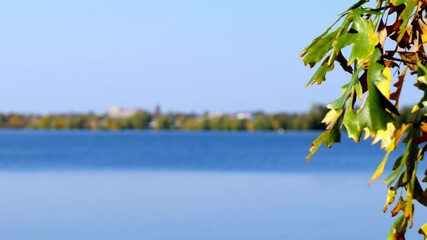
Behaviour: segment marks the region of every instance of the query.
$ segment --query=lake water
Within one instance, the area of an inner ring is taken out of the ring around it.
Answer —
[[[0,231],[3,239],[142,239],[229,240],[328,239],[384,239],[393,220],[388,213],[383,215],[382,210],[387,187],[379,181],[368,187],[368,181],[384,153],[366,142],[357,145],[347,140],[329,150],[321,149],[309,165],[304,160],[311,142],[318,132],[255,133],[183,132],[102,132],[0,131]],[[408,235],[408,239],[420,238],[416,232],[426,212],[419,207],[416,212],[414,230]]]

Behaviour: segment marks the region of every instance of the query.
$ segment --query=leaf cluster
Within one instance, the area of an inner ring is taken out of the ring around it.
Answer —
[[[405,144],[404,152],[394,161],[392,173],[384,180],[390,188],[384,209],[386,211],[388,205],[396,203],[391,212],[392,216],[398,216],[390,231],[388,239],[404,239],[407,228],[412,228],[413,224],[414,200],[427,207],[427,189],[421,185],[427,178],[420,182],[417,176],[419,162],[423,160],[427,145],[427,57],[424,46],[427,41],[427,0],[377,0],[373,7],[366,7],[369,1],[361,0],[338,16],[338,20],[303,50],[300,55],[305,65],[312,67],[317,66],[317,70],[306,85],[321,84],[326,80],[326,75],[337,67],[348,73],[349,79],[342,87],[342,95],[327,106],[329,110],[323,120],[327,128],[312,144],[307,160],[311,158],[323,143],[328,147],[341,141],[341,129],[345,128],[349,137],[358,143],[362,136],[373,139],[373,143],[381,142],[381,148],[385,150],[385,156],[372,177],[371,182],[381,176],[391,152],[395,151],[399,144]],[[403,121],[399,116],[399,102],[404,83],[412,75],[413,85],[423,93],[423,97],[412,107],[411,116]],[[420,227],[420,233],[427,237],[427,224]]]

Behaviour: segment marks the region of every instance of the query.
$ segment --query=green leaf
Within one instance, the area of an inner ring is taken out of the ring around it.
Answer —
[[[348,98],[348,95],[347,94],[343,94],[341,97],[335,100],[327,105],[327,108],[332,109],[339,109],[343,107],[346,102]]]
[[[413,113],[418,112],[422,109],[427,106],[427,91],[422,90],[424,91],[424,92],[423,96],[418,103],[414,105],[411,111]]]
[[[351,108],[348,108],[346,111],[345,116],[344,114],[343,124],[347,131],[349,138],[352,138],[355,142],[359,142],[362,132],[363,129],[361,125],[357,115]]]
[[[394,171],[388,175],[384,181],[389,187],[391,186],[394,181],[395,183],[395,181],[400,174],[406,162],[406,156],[404,159],[404,155],[399,157],[398,157],[395,162],[393,168]]]
[[[413,143],[413,139],[412,139],[411,135],[408,135],[406,140],[407,142],[405,150],[402,156],[399,157],[396,161],[393,167],[394,171],[385,179],[385,183],[389,186],[394,182],[401,173],[403,168],[403,167],[407,165],[408,160],[417,158],[418,151],[417,150],[417,145]],[[408,180],[403,179],[405,175],[403,174],[401,175],[403,183],[406,183]]]
[[[405,220],[403,215],[397,218],[397,219],[393,224],[391,228],[387,237],[387,240],[399,240],[404,239],[404,235],[407,223],[407,221]]]
[[[393,170],[395,170],[399,168],[400,167],[406,163],[402,162],[403,156],[399,156],[401,157],[397,158],[393,166]]]
[[[332,32],[323,36],[322,35],[318,38],[317,38],[305,49],[301,52],[300,56],[303,57],[303,61],[305,65],[310,65],[308,66],[312,67],[322,60],[331,49],[333,45],[333,43],[337,36],[338,30],[336,30]]]
[[[427,67],[419,63],[418,65],[417,78],[417,79],[419,83],[424,85],[425,87],[427,84]]]
[[[399,19],[402,20],[402,24],[400,26],[399,31],[399,35],[397,39],[398,42],[402,39],[406,31],[409,21],[411,18],[413,13],[417,6],[418,2],[418,0],[403,0],[405,1],[399,0],[401,1],[392,1],[394,2],[393,4],[399,5],[403,3],[406,3],[406,5],[404,9],[400,15],[399,14]]]
[[[390,3],[395,6],[398,6],[405,3],[407,1],[405,0],[390,0]]]
[[[357,31],[357,32],[351,55],[350,54],[349,64],[351,64],[355,58],[361,62],[367,62],[374,51],[376,46],[379,42],[378,37],[374,30],[373,24],[371,20],[368,20],[359,15],[354,18],[352,28]]]
[[[387,123],[395,121],[394,120],[390,113],[385,109],[389,109],[385,103],[388,102],[385,98],[376,87],[375,85],[371,85],[369,90],[369,94],[365,100],[362,106],[357,113],[357,117],[349,115],[347,122],[344,123],[345,126],[354,125],[359,129],[363,129],[367,128],[371,134],[376,134],[379,130],[386,131],[387,129]]]
[[[384,65],[378,63],[377,60],[379,60],[381,56],[381,53],[379,49],[375,49],[375,50],[368,68],[368,86],[369,94],[372,94],[372,100],[375,100],[378,104],[392,113],[399,115],[399,113],[395,106],[384,96],[375,84],[380,81],[387,81],[387,77],[384,74],[384,69],[385,69]],[[387,118],[392,121],[392,118]]]
[[[374,134],[381,130],[387,130],[387,123],[395,121],[389,112],[399,114],[397,110],[392,103],[391,103],[384,97],[375,84],[378,79],[386,79],[382,74],[383,66],[375,61],[381,54],[377,48],[368,69],[368,89],[369,93],[358,114],[359,120],[362,128],[367,127],[370,132]]]
[[[318,136],[318,138],[312,142],[312,144],[310,148],[310,153],[306,158],[306,160],[310,160],[312,156],[316,153],[322,144],[324,144],[329,148],[335,143],[339,143],[341,140],[341,134],[338,125],[336,125],[332,128],[327,130]]]
[[[346,10],[348,11],[353,10],[360,7],[365,4],[369,2],[369,0],[360,0],[355,4],[351,6],[351,7]]]
[[[378,49],[374,54],[371,61],[373,61],[368,68],[368,95],[360,108],[355,112],[349,107],[344,116],[343,123],[347,130],[350,138],[351,138],[358,142],[363,130],[366,130],[374,138],[374,142],[382,139],[382,147],[390,151],[394,149],[394,143],[392,140],[393,134],[395,129],[393,124],[394,119],[390,112],[398,114],[397,109],[384,97],[375,84],[376,80],[385,78],[382,73],[383,66],[375,61],[377,60],[381,54]]]
[[[403,164],[401,165],[390,174],[389,175],[384,181],[388,186],[391,186],[395,181],[402,171],[403,167]]]
[[[332,71],[334,68],[334,64],[333,64],[329,66],[328,67],[327,60],[325,60],[312,77],[305,87],[307,87],[315,83],[320,84],[325,80],[327,72]]]
[[[414,186],[414,199],[415,199],[420,203],[425,206],[427,206],[427,196],[426,196],[422,187],[417,179]]]
[[[363,88],[361,83],[359,82],[361,81],[357,81],[354,86],[355,91],[356,89],[356,94],[359,99],[362,99],[363,97]]]
[[[337,45],[340,49],[350,45],[354,45],[353,46],[348,62],[349,65],[353,63],[356,59],[360,63],[365,63],[369,62],[375,50],[375,46],[379,43],[379,39],[374,29],[373,23],[371,20],[362,18],[363,12],[359,11],[357,9],[352,12],[353,22],[350,31],[343,35],[338,39]]]
[[[360,67],[359,69],[358,67],[352,75],[351,81],[350,83],[343,86],[344,92],[341,96],[341,97],[335,100],[327,105],[327,108],[332,109],[338,110],[344,107],[347,101],[354,89],[354,87],[357,87],[358,83],[360,86],[359,79],[359,73],[364,69]]]
[[[369,81],[373,84],[386,80],[388,79],[386,78],[388,77],[384,76],[383,71],[385,69],[384,65],[381,64],[376,61],[381,57],[381,53],[380,50],[376,49],[373,56],[372,55],[372,60],[369,65],[368,71],[368,75],[367,76]]]

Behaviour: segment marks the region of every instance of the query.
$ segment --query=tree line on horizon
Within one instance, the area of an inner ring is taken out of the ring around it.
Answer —
[[[79,130],[174,130],[197,131],[271,131],[294,130],[320,130],[325,129],[325,125],[321,122],[328,110],[326,107],[319,105],[313,105],[307,113],[280,113],[268,114],[260,111],[252,113],[250,118],[240,118],[235,115],[229,114],[224,114],[212,116],[207,113],[198,115],[194,114],[173,113],[161,114],[157,115],[144,111],[138,111],[130,117],[111,117],[106,114],[58,114],[40,115],[18,114],[4,114],[0,113],[0,128],[5,129],[24,129]]]

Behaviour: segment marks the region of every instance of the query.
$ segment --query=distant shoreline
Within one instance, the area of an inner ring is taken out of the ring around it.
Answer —
[[[152,113],[142,110],[115,109],[115,111],[104,114],[53,114],[47,115],[25,114],[4,114],[0,113],[0,129],[64,130],[91,130],[95,131],[148,130],[161,131],[165,130],[182,131],[211,131],[236,132],[275,131],[281,133],[292,130],[324,130],[325,126],[322,122],[324,117],[329,110],[324,105],[313,105],[309,111],[305,113],[280,113],[268,114],[260,111],[256,112],[241,112],[232,114],[222,113],[187,114],[183,113],[161,113],[158,111]],[[410,116],[410,108],[405,107],[400,110],[400,116],[396,116],[397,124],[403,121]]]
[[[20,132],[18,131],[26,132],[24,131],[33,132],[83,132],[94,133],[98,132],[99,133],[103,132],[108,133],[118,133],[123,132],[123,133],[127,132],[132,133],[132,132],[137,133],[168,133],[166,132],[175,133],[173,132],[180,133],[237,133],[235,134],[244,133],[273,133],[282,134],[302,132],[311,132],[322,131],[319,129],[289,129],[281,131],[279,130],[255,130],[251,131],[245,130],[190,130],[168,129],[157,130],[153,129],[121,129],[117,130],[101,129],[47,129],[25,128],[0,128],[0,132]]]
[[[320,130],[326,128],[321,121],[329,109],[321,105],[314,105],[307,113],[280,113],[268,114],[261,111],[255,112],[240,112],[232,114],[213,112],[209,112],[202,114],[168,113],[162,113],[159,111],[152,113],[139,109],[133,110],[118,108],[111,109],[107,114],[51,114],[47,115],[27,114],[4,114],[0,113],[0,129],[34,129],[57,130],[108,130],[112,131],[123,130],[165,130],[188,131],[246,131],[250,132],[255,131],[273,131],[282,132],[290,130]]]

